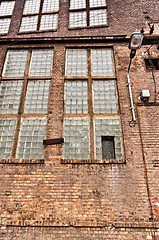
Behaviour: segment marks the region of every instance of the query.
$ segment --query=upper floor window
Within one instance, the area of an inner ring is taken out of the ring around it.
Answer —
[[[100,26],[107,25],[107,11],[106,0],[80,0],[78,1],[74,0],[70,0],[70,4],[69,23],[69,27],[72,28],[84,27],[93,26]]]
[[[15,1],[0,1],[0,34],[7,34],[9,29],[10,24],[13,11],[14,7]]]
[[[57,29],[58,19],[59,4],[59,0],[53,0],[55,1],[49,0],[26,0],[25,2],[22,19],[21,23],[20,32],[37,31],[44,31],[55,30]]]
[[[52,71],[53,51],[52,49],[22,49],[12,50],[12,49],[7,52],[0,85],[0,159],[43,159],[43,140],[45,133],[47,117],[49,89]]]
[[[122,147],[119,110],[118,103],[118,98],[114,64],[112,48],[99,48],[81,49],[67,49],[66,58],[65,83],[65,110],[64,133],[65,142],[64,145],[64,161],[68,159],[71,160],[99,161],[113,159],[122,160]]]

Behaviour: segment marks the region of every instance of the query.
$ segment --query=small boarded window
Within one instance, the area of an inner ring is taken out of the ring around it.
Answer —
[[[101,137],[102,145],[102,159],[115,159],[115,147],[114,140],[114,136],[103,136]]]
[[[150,58],[148,59],[144,59],[145,61],[146,69],[149,70],[154,69],[155,70],[159,70],[159,58]]]

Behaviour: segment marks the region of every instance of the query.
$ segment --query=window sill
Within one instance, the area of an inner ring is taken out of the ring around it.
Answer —
[[[98,25],[90,26],[86,26],[72,27],[68,27],[68,30],[77,30],[90,29],[102,28],[109,27],[109,25],[107,24],[103,25]]]
[[[116,159],[93,159],[95,160],[87,159],[82,160],[80,159],[61,159],[61,163],[64,164],[124,164],[126,163],[125,159],[120,159],[122,160]]]
[[[0,162],[0,164],[44,164],[44,159],[1,159]]]

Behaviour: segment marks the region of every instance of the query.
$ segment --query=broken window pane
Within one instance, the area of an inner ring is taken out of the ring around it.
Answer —
[[[46,124],[46,120],[45,118],[41,119],[35,118],[37,119],[23,119],[21,123],[20,133],[18,146],[17,157],[17,158],[24,159],[39,159],[43,158],[43,141],[45,133]]]
[[[65,136],[64,151],[64,158],[67,159],[88,159],[89,157],[89,141],[88,130],[89,132],[88,120],[82,119],[76,120],[78,119],[65,119],[64,136]]]
[[[31,81],[28,83],[27,90],[25,106],[25,113],[47,113],[48,109],[48,101],[49,91],[50,81],[48,80],[42,81],[35,80],[37,81]]]
[[[85,81],[74,81],[76,80],[72,81],[65,82],[65,113],[87,113],[88,111],[88,95],[87,82]]]
[[[11,155],[11,151],[13,142],[14,132],[15,130],[16,120],[6,119],[0,119],[0,159],[9,159]]]

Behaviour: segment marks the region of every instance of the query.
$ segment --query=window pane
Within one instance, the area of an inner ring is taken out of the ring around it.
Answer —
[[[95,131],[96,153],[96,158],[98,159],[102,159],[102,144],[101,137],[104,136],[110,136],[114,137],[115,151],[115,159],[122,159],[121,141],[120,124],[119,119],[106,119],[102,118],[104,119],[96,119],[95,122]]]
[[[22,20],[20,30],[20,32],[31,31],[35,31],[37,30],[38,16],[30,16],[28,17],[23,17]]]
[[[51,74],[52,67],[53,55],[53,50],[47,49],[41,49],[36,50],[33,50],[32,53],[31,63],[30,72],[30,76],[50,76]]]
[[[95,81],[94,79],[93,83],[93,87],[94,105],[94,112],[97,113],[117,113],[118,109],[117,97],[116,88],[116,83],[114,80],[106,81]]]
[[[14,77],[15,76],[23,76],[26,64],[27,58],[27,50],[8,50],[7,54],[3,71],[3,76],[10,76]]]
[[[64,132],[65,134],[64,153],[64,158],[67,159],[88,159],[89,157],[89,141],[88,130],[89,132],[88,120],[82,119],[78,120],[70,119],[66,119],[65,122],[65,128]]]
[[[53,0],[55,1],[51,0],[44,0],[42,12],[49,12],[58,11],[59,9],[59,0]]]
[[[106,6],[106,0],[92,0],[88,1],[90,2],[90,7],[97,7]]]
[[[71,28],[76,27],[86,27],[87,25],[87,21],[86,12],[77,12],[73,13],[70,13],[69,20],[69,26],[70,28],[73,27]]]
[[[11,20],[12,19],[7,18],[5,19],[0,19],[0,34],[7,34],[8,32]]]
[[[16,122],[16,120],[6,119],[0,119],[0,159],[9,159],[11,155],[11,151],[12,147],[14,133]]]
[[[21,127],[20,132],[18,147],[17,157],[21,159],[39,159],[43,158],[43,142],[45,131],[46,123],[46,119],[23,119],[21,123]]]
[[[111,49],[93,49],[92,51],[91,49],[92,63],[92,75],[95,76],[114,76],[114,71],[113,54]]]
[[[90,11],[90,26],[106,25],[107,23],[107,14],[106,9],[99,9],[101,10],[96,10]]]
[[[77,0],[79,1],[75,0],[71,0],[70,3],[70,9],[75,9],[86,8],[86,0]]]
[[[22,81],[2,81],[0,87],[0,113],[2,114],[13,113],[17,113],[18,111],[18,110],[20,99],[22,87]]]
[[[65,82],[65,112],[68,113],[87,113],[88,111],[88,103],[87,82],[85,81],[67,81],[69,82]]]
[[[84,49],[69,49],[68,51],[67,49],[66,62],[66,76],[87,76],[87,51]]]
[[[48,107],[48,101],[49,91],[50,81],[46,80],[47,81],[37,81],[37,80],[32,82],[32,81],[28,83],[27,90],[26,98],[25,109],[25,113],[47,113]]]
[[[2,3],[1,1],[0,8],[0,16],[3,16],[12,15],[13,10],[15,1],[3,1]]]
[[[40,1],[41,0],[26,0],[24,8],[24,10],[23,14],[24,14],[39,13]]]
[[[56,14],[52,14],[54,15],[42,15],[41,19],[40,30],[56,30],[57,28],[58,19],[58,15]]]

